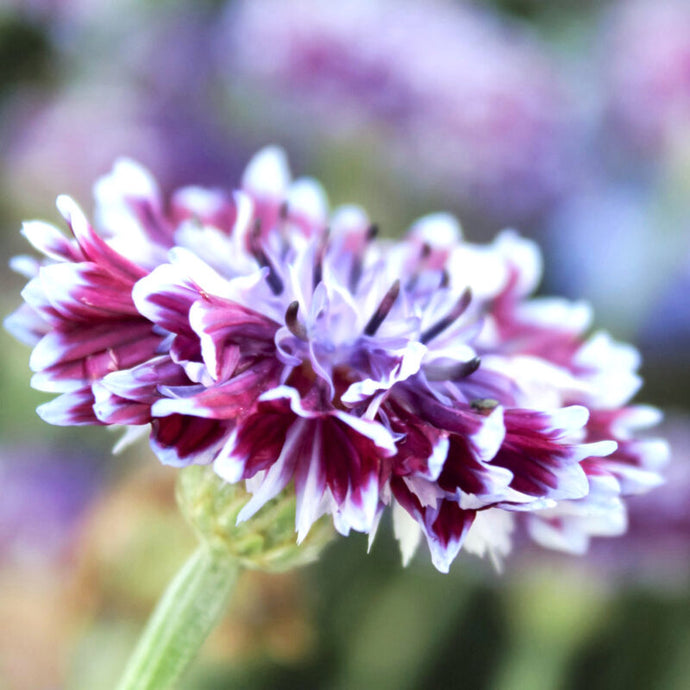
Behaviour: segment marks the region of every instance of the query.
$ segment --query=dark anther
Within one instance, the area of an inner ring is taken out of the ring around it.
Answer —
[[[425,368],[427,381],[457,381],[469,376],[476,371],[480,367],[481,361],[479,357],[475,357],[470,360],[448,367],[441,366],[435,367],[432,365]]]
[[[315,289],[318,284],[322,281],[323,275],[323,262],[330,237],[330,228],[326,227],[320,240],[317,248],[315,254],[313,272],[313,288]]]
[[[443,268],[441,272],[441,277],[439,285],[439,288],[443,289],[447,288],[450,284],[450,275],[447,269]]]
[[[366,232],[366,241],[369,242],[373,241],[377,237],[379,233],[379,227],[376,223],[372,223],[368,228]]]
[[[447,316],[443,318],[420,335],[420,341],[425,344],[440,334],[450,326],[465,312],[471,301],[471,291],[468,287],[461,296]]]
[[[285,314],[285,320],[287,328],[297,337],[302,340],[308,340],[308,337],[306,329],[302,323],[298,319],[299,304],[297,301],[293,301],[288,307]]]
[[[459,365],[455,371],[452,378],[456,380],[460,378],[464,378],[470,375],[479,369],[481,362],[480,358],[476,356],[470,360]]]
[[[353,294],[356,290],[362,275],[363,266],[362,263],[363,250],[360,255],[355,256],[353,259],[349,280],[349,288]],[[379,235],[379,227],[376,223],[372,223],[367,229],[364,238],[367,244],[373,241]]]
[[[317,255],[315,259],[314,267],[313,272],[313,288],[315,288],[322,280],[323,275],[322,256]]]
[[[260,266],[269,268],[269,272],[267,277],[267,281],[273,293],[277,295],[281,293],[284,288],[283,281],[277,273],[272,263],[264,251],[261,245],[261,221],[258,217],[254,222],[253,226],[249,235],[249,248],[251,252],[256,259]]]
[[[430,244],[425,241],[421,246],[418,259],[420,263],[425,261],[431,254],[432,248]],[[408,291],[412,291],[416,288],[419,281],[420,275],[419,271],[414,271],[406,284],[406,288]]]
[[[289,213],[289,207],[287,201],[283,201],[280,206],[279,209],[279,217],[281,221],[285,221],[288,217]]]
[[[364,329],[364,334],[368,336],[373,336],[389,313],[398,296],[400,289],[400,281],[396,280],[392,285],[384,296],[381,302]]]
[[[476,399],[471,401],[470,406],[472,409],[480,413],[485,414],[489,413],[495,409],[499,405],[499,401],[491,398],[487,398],[483,399]]]

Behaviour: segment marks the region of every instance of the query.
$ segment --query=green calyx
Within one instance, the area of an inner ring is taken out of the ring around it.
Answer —
[[[319,555],[322,549],[335,535],[330,519],[322,518],[313,525],[308,535],[300,545],[296,544],[295,523],[295,510],[296,502],[294,491],[286,490],[263,506],[257,514],[238,525],[237,516],[251,496],[242,485],[225,482],[209,466],[190,466],[179,473],[176,492],[179,508],[199,537],[211,550],[226,554],[237,561],[240,566],[270,572],[281,572],[314,561]]]

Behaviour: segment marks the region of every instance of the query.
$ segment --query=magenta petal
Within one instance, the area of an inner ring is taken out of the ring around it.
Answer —
[[[49,330],[49,325],[41,315],[31,306],[25,303],[20,306],[17,310],[4,319],[3,325],[6,330],[17,339],[27,345],[34,346],[44,337]]]
[[[323,499],[326,487],[326,476],[324,464],[322,458],[322,442],[320,425],[310,420],[301,420],[296,423],[301,425],[302,429],[299,441],[301,447],[295,451],[299,457],[296,468],[295,475],[296,515],[295,522],[298,535],[297,540],[299,544],[306,537],[313,523],[325,510]]]
[[[96,324],[73,328],[68,331],[52,330],[35,347],[30,359],[30,366],[36,373],[32,379],[32,386],[42,390],[57,390],[72,381],[92,381],[103,377],[112,372],[136,365],[154,355],[161,341],[160,336],[154,334],[148,322],[127,320]]]
[[[288,430],[283,448],[277,459],[267,470],[258,488],[250,500],[242,509],[238,515],[237,522],[241,522],[249,518],[267,502],[276,496],[286,487],[293,475],[295,466],[300,454],[300,445],[303,440],[301,425],[305,423],[300,421]]]
[[[190,324],[200,338],[203,358],[212,377],[216,380],[222,380],[231,375],[237,363],[238,351],[245,357],[272,354],[275,350],[274,337],[279,325],[263,315],[229,300],[204,298],[192,305],[189,315]]]
[[[94,401],[94,395],[89,385],[80,389],[63,394],[49,402],[39,406],[36,411],[42,419],[48,423],[60,426],[87,425],[98,425],[103,423],[96,416],[93,409]]]
[[[80,262],[85,261],[86,257],[76,242],[69,239],[53,225],[40,221],[30,221],[23,224],[22,233],[34,247],[48,257],[60,261]]]
[[[427,395],[419,395],[414,398],[414,406],[422,419],[438,428],[467,439],[478,458],[484,461],[492,460],[503,440],[505,432],[502,407],[498,406],[488,412],[477,411],[468,404],[458,402],[451,405],[446,405]]]
[[[45,288],[40,278],[36,276],[27,283],[21,293],[22,297],[28,306],[35,311],[39,318],[43,319],[49,326],[59,326],[63,324],[64,318],[52,305],[47,297]]]
[[[197,187],[185,187],[174,194],[171,201],[171,213],[173,222],[177,225],[186,220],[190,220],[219,229],[229,235],[233,229],[238,215],[234,200],[231,196],[220,190],[210,190]]]
[[[437,510],[428,510],[425,516],[426,534],[431,553],[432,561],[437,569],[442,572],[448,572],[450,565],[459,553],[465,538],[476,516],[476,512],[471,510],[462,510],[455,501],[443,500]]]
[[[99,265],[105,270],[125,282],[133,283],[146,274],[146,270],[138,266],[115,251],[101,238],[97,235],[79,208],[69,197],[60,196],[57,201],[58,207],[76,238],[80,247],[87,259]]]
[[[181,367],[170,359],[166,354],[152,359],[130,369],[116,372],[106,376],[101,383],[108,390],[115,395],[132,400],[151,404],[162,397],[159,391],[160,386],[181,386],[190,383]]]
[[[274,361],[266,360],[250,367],[228,381],[199,390],[195,387],[190,387],[188,395],[184,390],[176,391],[174,396],[165,397],[154,404],[152,411],[154,416],[165,416],[171,414],[187,414],[215,419],[236,419],[246,414],[251,410],[262,391],[267,387],[271,387],[277,383],[278,372]]]
[[[53,308],[67,320],[87,321],[96,318],[115,318],[125,316],[139,316],[131,297],[131,283],[125,283],[115,278],[97,264],[89,263],[74,264],[66,263],[58,263],[42,267],[38,277],[44,288],[47,301]]]
[[[95,383],[93,387],[95,402],[93,406],[94,412],[98,419],[105,424],[132,425],[142,425],[151,422],[150,405],[129,400],[116,395],[109,391],[101,383]]]
[[[150,323],[141,319],[125,319],[87,324],[80,324],[65,330],[53,330],[46,335],[32,352],[31,365],[32,370],[39,371],[57,364],[81,360],[100,353],[106,354],[110,359],[110,366],[105,368],[103,372],[130,367],[135,363],[146,359],[154,353],[161,340],[160,336],[153,333]]]
[[[173,333],[190,333],[189,312],[192,305],[200,296],[200,290],[184,278],[176,267],[170,264],[164,264],[154,269],[150,274],[137,282],[134,286],[132,293],[132,298],[140,314],[159,326]]]

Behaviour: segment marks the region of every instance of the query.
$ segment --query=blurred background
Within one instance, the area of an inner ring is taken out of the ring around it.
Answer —
[[[632,689],[690,688],[690,224],[690,3],[686,0],[500,0],[470,3],[453,0],[356,0],[341,3],[312,0],[0,0],[0,239],[4,261],[28,249],[19,233],[21,219],[58,220],[53,198],[65,191],[90,210],[92,182],[124,154],[148,165],[166,192],[188,183],[232,188],[253,151],[270,142],[285,146],[295,173],[315,175],[324,183],[332,203],[362,202],[387,236],[400,235],[417,216],[434,210],[454,211],[471,241],[486,241],[507,225],[540,242],[547,261],[543,292],[589,299],[601,326],[642,349],[646,384],[639,398],[667,411],[663,431],[674,449],[666,486],[630,502],[630,531],[625,538],[596,540],[587,558],[562,556],[517,543],[502,575],[471,555],[461,555],[447,576],[436,572],[423,552],[404,570],[387,524],[368,556],[363,535],[336,541],[317,564],[286,576],[244,574],[229,614],[182,685],[191,689],[315,688]],[[110,689],[159,593],[193,547],[193,537],[176,512],[173,497],[175,473],[160,466],[144,444],[112,456],[114,436],[101,429],[57,429],[40,422],[33,410],[47,397],[29,389],[28,350],[2,332],[0,431],[0,689]],[[23,280],[2,267],[0,299],[3,315],[18,307]]]

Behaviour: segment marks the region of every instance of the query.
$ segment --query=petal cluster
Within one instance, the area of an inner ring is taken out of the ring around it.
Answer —
[[[639,386],[637,352],[600,332],[591,332],[588,305],[532,295],[540,279],[541,258],[533,243],[507,231],[486,247],[467,243],[455,218],[437,213],[416,221],[401,241],[382,240],[363,209],[351,205],[330,211],[324,191],[314,179],[292,180],[282,150],[268,147],[253,157],[235,193],[188,186],[164,201],[149,173],[130,161],[121,161],[96,186],[98,233],[71,199],[61,196],[57,204],[73,237],[44,222],[26,223],[23,234],[45,258],[14,260],[29,277],[23,304],[5,323],[14,334],[35,346],[30,360],[34,386],[60,395],[38,409],[44,420],[57,424],[127,425],[150,432],[151,447],[162,462],[170,465],[209,464],[228,482],[244,481],[252,496],[238,517],[244,521],[285,489],[295,491],[297,541],[304,540],[315,520],[328,513],[342,535],[352,530],[373,534],[389,505],[405,561],[424,536],[437,569],[445,572],[462,547],[500,562],[510,547],[512,530],[519,524],[543,545],[582,552],[590,536],[621,533],[626,526],[622,496],[658,485],[668,448],[662,440],[638,438],[638,430],[657,421],[655,409],[627,404]]]

